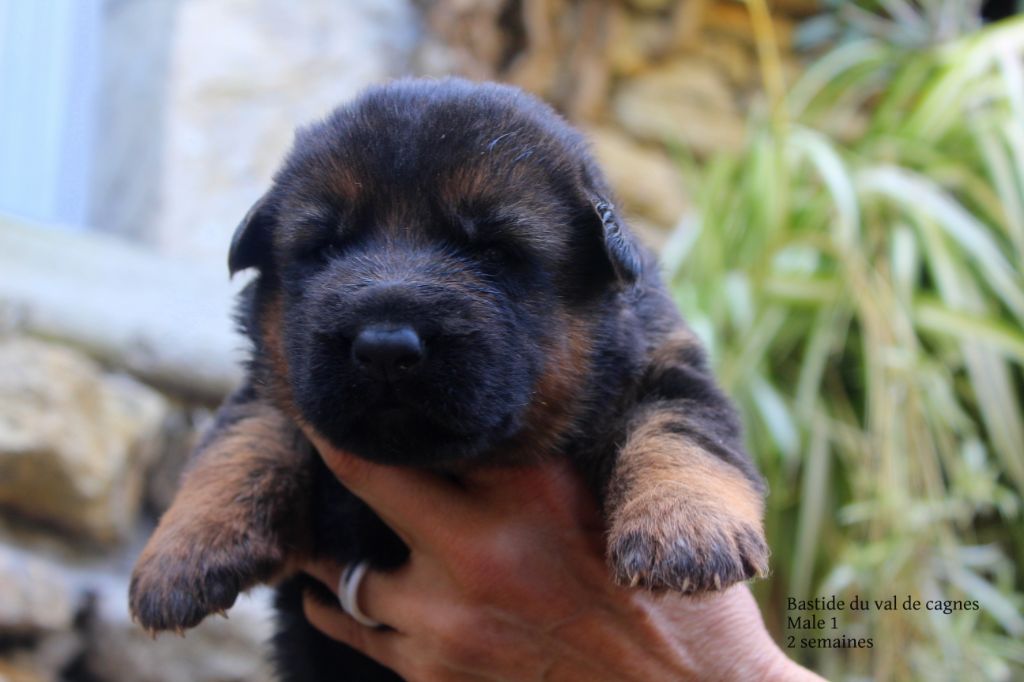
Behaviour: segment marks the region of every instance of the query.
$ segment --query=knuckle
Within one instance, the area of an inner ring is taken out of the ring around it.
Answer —
[[[336,450],[332,450],[328,453],[322,453],[330,468],[337,477],[348,483],[357,483],[369,477],[370,472],[370,464],[346,452]]]
[[[462,609],[448,614],[435,631],[437,653],[441,660],[463,666],[479,663],[486,647],[481,644],[482,634],[486,629],[485,619],[475,613],[470,609]]]
[[[461,552],[457,559],[460,571],[468,589],[485,595],[494,591],[494,585],[501,585],[503,590],[520,581],[527,563],[526,553],[522,539],[514,531],[506,530],[497,532]]]

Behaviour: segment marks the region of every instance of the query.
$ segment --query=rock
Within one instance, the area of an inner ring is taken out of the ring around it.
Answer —
[[[732,84],[740,88],[746,88],[753,84],[759,84],[759,73],[756,60],[751,50],[740,41],[723,34],[707,33],[694,46],[693,53],[698,59],[715,66],[728,76]]]
[[[712,2],[704,9],[702,17],[702,27],[704,31],[718,31],[739,38],[749,45],[754,46],[757,40],[749,10],[742,3],[722,2]],[[779,48],[784,51],[791,49],[794,28],[792,21],[777,14],[772,14],[772,21],[775,40]]]
[[[732,93],[723,74],[711,64],[693,60],[680,60],[626,82],[619,89],[613,101],[614,118],[631,134],[639,139],[660,144],[679,143],[701,154],[706,154],[719,150],[738,150],[742,145],[745,129]]]
[[[607,58],[611,69],[616,75],[629,76],[637,74],[665,55],[672,47],[674,35],[672,24],[657,16],[635,15],[628,13],[620,5],[614,5],[612,13]]]
[[[773,15],[782,14],[797,17],[806,17],[821,12],[823,9],[821,0],[769,0],[768,3],[769,8]]]
[[[125,536],[135,522],[142,495],[144,471],[155,454],[167,408],[166,401],[156,392],[126,376],[105,373],[94,361],[67,347],[25,338],[0,339],[0,505],[26,518],[39,521],[95,543],[111,543]]]
[[[199,435],[213,420],[213,412],[202,407],[192,408],[179,407],[173,411],[166,423],[163,447],[159,456],[147,475],[145,506],[147,512],[158,516],[169,507],[179,486],[181,475]]]
[[[594,151],[611,184],[629,214],[641,214],[664,228],[674,225],[686,206],[681,176],[671,159],[660,149],[641,146],[620,132],[609,128],[598,128],[588,131]]]
[[[679,47],[691,47],[701,39],[703,32],[703,15],[708,0],[692,0],[678,5],[672,15],[673,45]]]
[[[0,681],[24,682],[60,679],[59,673],[82,649],[81,639],[74,630],[76,616],[84,600],[82,592],[66,570],[58,564],[38,557],[13,545],[0,541],[0,650],[5,656],[0,662]],[[5,642],[13,646],[3,647]]]
[[[127,602],[131,567],[145,539],[144,529],[138,528],[129,541],[103,553],[66,551],[51,538],[34,537],[24,545],[0,531],[0,667],[0,682],[7,676],[11,681],[98,680],[105,682],[267,682],[273,679],[266,662],[273,621],[270,589],[259,588],[241,597],[225,618],[213,617],[187,632],[184,639],[167,632],[153,639],[130,619]]]
[[[4,658],[0,660],[0,682],[52,682],[56,680],[81,679],[64,675],[75,659],[82,652],[82,641],[76,632],[64,631],[34,638],[31,642],[27,640],[4,651]]]
[[[269,589],[260,589],[242,597],[229,612],[229,618],[211,617],[181,637],[166,632],[153,639],[129,618],[127,608],[127,578],[120,577],[96,588],[96,607],[86,628],[87,647],[82,666],[91,678],[110,682],[269,682],[275,678],[267,662],[270,649],[267,642],[272,634]]]
[[[37,634],[41,632],[71,629],[75,613],[75,599],[67,580],[58,567],[5,544],[0,544],[0,633]]]
[[[520,40],[502,28],[502,13],[507,4],[504,0],[486,0],[482,2],[465,2],[461,0],[441,0],[434,2],[417,2],[421,7],[422,33],[412,59],[417,74],[438,77],[456,74],[475,80],[495,80],[502,63],[512,59],[511,52],[520,52],[512,42]],[[537,13],[528,16],[524,10],[515,18],[524,24],[523,29],[528,33],[531,19],[536,20]],[[542,12],[539,17],[546,20],[547,14]]]
[[[47,682],[48,678],[28,664],[12,661],[8,662],[0,659],[0,682]]]
[[[0,326],[8,319],[8,328],[33,336],[71,344],[111,367],[121,368],[151,384],[206,401],[219,401],[242,380],[241,362],[248,346],[232,322],[235,296],[250,278],[240,277],[229,283],[221,267],[208,271],[190,262],[168,258],[129,242],[89,230],[74,231],[46,229],[41,225],[0,216]]]
[[[638,10],[644,12],[661,12],[666,10],[675,4],[675,0],[627,0],[629,5]]]
[[[369,85],[399,75],[408,69],[407,60],[417,37],[417,14],[409,0],[306,0],[298,12],[293,0],[203,0],[178,3],[169,58],[160,198],[161,206],[152,240],[164,253],[187,259],[221,274],[232,230],[253,202],[269,187],[271,175],[291,143],[296,126],[316,121]]]

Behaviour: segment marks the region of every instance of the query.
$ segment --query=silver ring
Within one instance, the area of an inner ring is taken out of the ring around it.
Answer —
[[[365,561],[361,561],[347,567],[342,573],[338,588],[339,601],[342,609],[360,624],[370,627],[377,627],[382,624],[365,615],[358,606],[358,592],[363,578],[369,567]]]

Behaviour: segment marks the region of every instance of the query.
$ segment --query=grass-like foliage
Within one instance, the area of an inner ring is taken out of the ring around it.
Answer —
[[[769,122],[753,125],[745,152],[710,159],[692,179],[696,216],[681,226],[665,253],[678,301],[710,348],[720,378],[744,410],[749,442],[771,485],[767,525],[773,552],[774,579],[759,588],[770,626],[784,629],[786,598],[836,594],[843,597],[978,601],[981,610],[844,612],[836,614],[839,628],[822,636],[873,637],[874,648],[791,651],[834,679],[927,680],[1021,679],[1024,674],[1024,526],[1021,505],[1024,486],[1024,20],[1014,18],[929,49],[901,47],[869,37],[844,43],[813,64],[797,84],[777,100]]]

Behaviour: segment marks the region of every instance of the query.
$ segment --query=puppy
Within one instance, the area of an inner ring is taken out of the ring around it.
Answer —
[[[282,677],[291,680],[396,680],[395,674],[320,634],[302,618],[301,597],[312,581],[281,575],[296,559],[325,556],[344,563],[365,560],[384,571],[405,561],[408,550],[378,517],[330,474],[296,424],[305,423],[338,447],[372,461],[454,474],[478,466],[525,464],[552,457],[568,457],[598,496],[606,518],[610,575],[623,584],[688,593],[716,590],[766,572],[768,554],[762,531],[763,482],[744,452],[736,413],[713,381],[700,344],[683,322],[660,279],[653,256],[639,246],[611,202],[609,190],[582,137],[548,106],[512,87],[452,80],[400,80],[374,89],[299,133],[272,186],[243,219],[230,245],[229,272],[255,268],[259,274],[240,296],[239,323],[253,345],[246,381],[225,403],[192,458],[179,491],[138,561],[129,598],[134,617],[148,630],[182,630],[232,605],[241,590],[284,576],[277,599],[281,616],[277,648]]]

